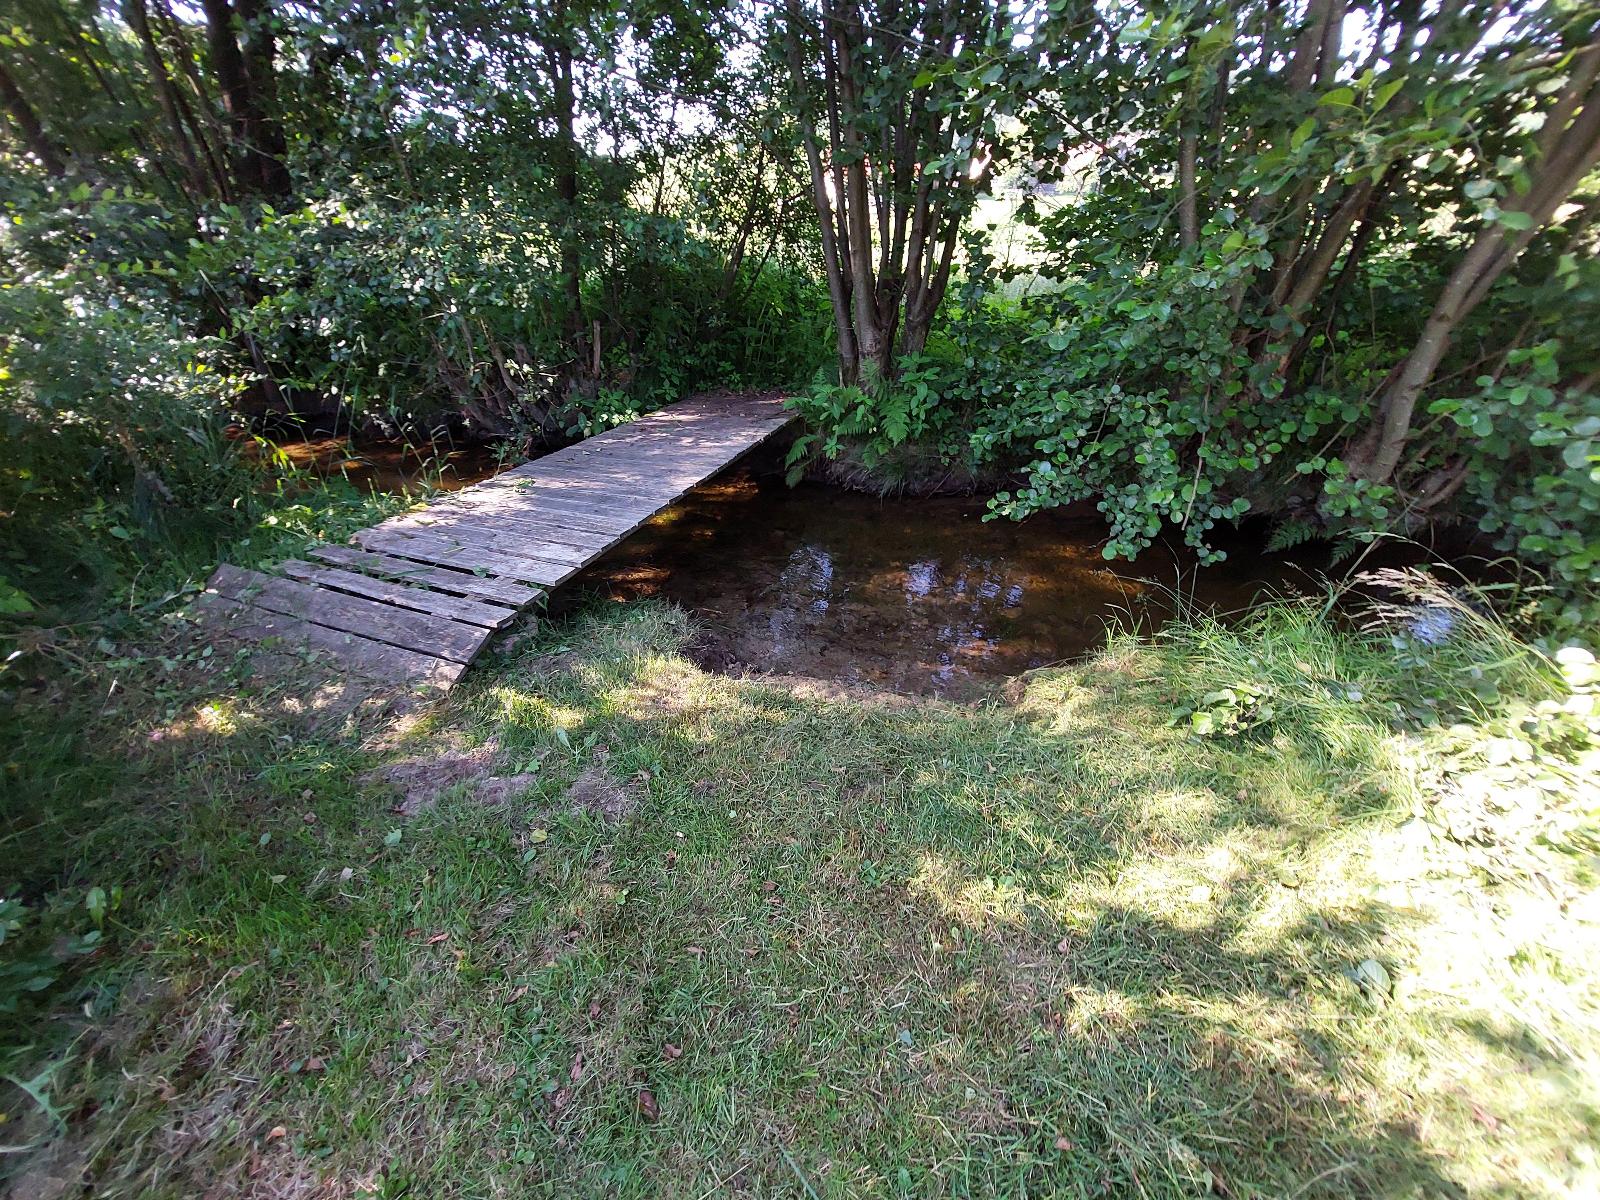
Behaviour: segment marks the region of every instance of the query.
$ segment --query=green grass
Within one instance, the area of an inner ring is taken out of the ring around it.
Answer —
[[[6,1084],[0,1141],[43,1148],[7,1157],[15,1195],[180,1196],[1121,1196],[1563,1196],[1594,1191],[1600,1104],[1593,769],[1566,726],[1536,735],[1482,680],[1535,702],[1565,694],[1552,664],[1507,640],[1398,659],[1388,641],[1336,632],[1309,606],[1277,605],[1235,631],[1197,623],[1150,643],[1118,638],[1091,664],[1033,675],[1012,699],[967,708],[808,684],[773,685],[701,673],[681,655],[690,627],[680,612],[649,604],[595,608],[556,625],[435,709],[397,724],[311,719],[303,680],[280,692],[233,660],[128,668],[120,693],[64,696],[52,715],[21,717],[3,851],[35,911],[9,947],[92,930],[85,889],[107,890],[104,938],[3,1024],[18,1079],[60,1062],[37,1089],[62,1120]],[[487,806],[461,781],[415,816],[397,817],[383,767],[490,747],[499,774],[527,774],[525,795]],[[1196,739],[1173,715],[1241,682],[1266,694],[1272,715],[1235,735]],[[1576,784],[1532,810],[1470,799],[1488,771],[1496,798],[1555,776]],[[628,811],[615,822],[573,799],[599,780]],[[1364,993],[1351,977],[1368,958],[1384,965],[1394,994]],[[1415,730],[1428,703],[1471,724]],[[1508,768],[1490,741],[1527,746]]]

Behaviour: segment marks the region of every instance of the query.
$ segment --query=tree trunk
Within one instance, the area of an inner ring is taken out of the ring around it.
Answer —
[[[3,63],[0,63],[0,99],[10,120],[15,127],[23,143],[51,176],[60,177],[65,175],[66,169],[64,160],[45,131],[36,113]]]
[[[182,119],[180,101],[164,59],[155,41],[144,0],[124,0],[122,7],[123,16],[140,45],[155,94],[182,162],[188,186],[197,194],[204,195],[209,189],[194,146]]]
[[[811,114],[813,98],[807,85],[801,38],[803,21],[798,0],[787,0],[785,43],[792,79],[797,95],[797,116],[813,187],[813,201],[818,221],[824,265],[835,323],[840,384],[847,386],[854,384],[859,376],[859,360],[851,317],[850,289],[844,275],[832,204],[829,194],[829,175],[822,159],[816,124]]]
[[[232,198],[233,190],[225,146],[226,129],[217,115],[216,106],[195,64],[196,56],[189,43],[185,28],[176,18],[167,0],[155,0],[155,10],[171,60],[182,72],[192,94],[192,101],[180,91],[177,95],[181,110],[189,124],[197,147],[203,155],[215,194],[224,201]]]
[[[992,168],[983,134],[985,114],[974,114],[970,104],[909,87],[896,99],[886,80],[915,78],[918,66],[948,62],[958,43],[986,47],[993,56],[1008,53],[1012,44],[1002,11],[954,5],[905,6],[896,0],[865,7],[857,0],[821,0],[814,11],[798,0],[785,0],[781,34],[794,90],[795,111],[808,164],[838,342],[841,384],[852,385],[892,380],[900,356],[922,350],[946,290],[962,215]],[[826,142],[818,132],[826,122]]]
[[[1503,208],[1506,213],[1522,213],[1528,225],[1509,238],[1505,224],[1490,223],[1480,232],[1443,287],[1417,341],[1385,389],[1376,423],[1350,457],[1351,473],[1375,482],[1389,483],[1399,466],[1416,404],[1450,346],[1453,335],[1525,247],[1552,218],[1557,209],[1600,160],[1600,84],[1594,83],[1600,45],[1584,52],[1566,89],[1551,109],[1572,122],[1541,134],[1541,155],[1531,167],[1528,191],[1510,198]]]
[[[1197,134],[1192,130],[1186,129],[1180,138],[1178,211],[1180,232],[1180,247],[1185,250],[1192,249],[1199,244],[1199,225],[1197,195]]]
[[[250,69],[240,48],[235,11],[229,0],[202,0],[207,24],[207,35],[211,64],[221,91],[236,156],[236,175],[245,191],[273,195],[281,194],[286,190],[287,178],[282,162],[273,157],[270,146],[281,145],[281,132],[274,131],[253,83]]]
[[[270,195],[288,195],[293,187],[286,167],[287,145],[282,125],[279,119],[275,37],[271,24],[271,11],[262,0],[234,0],[241,23],[242,55],[258,116],[257,134],[261,156],[258,164],[265,192]]]

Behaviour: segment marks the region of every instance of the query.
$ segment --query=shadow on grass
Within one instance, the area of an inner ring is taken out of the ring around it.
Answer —
[[[376,752],[348,726],[306,734],[303,678],[241,698],[209,727],[170,728],[153,752],[142,727],[143,792],[172,838],[142,963],[165,991],[128,1001],[129,1032],[107,1034],[73,1097],[71,1178],[109,1195],[386,1196],[1020,1196],[1456,1196],[1464,1190],[1370,1057],[1395,1031],[1341,973],[1382,948],[1397,914],[1309,888],[1283,867],[1322,855],[1345,821],[1375,808],[1367,783],[1381,764],[1329,757],[1324,740],[1262,739],[1233,748],[1197,747],[1165,724],[1159,687],[1133,658],[1039,679],[1019,704],[962,708],[805,682],[736,681],[703,674],[674,656],[682,625],[653,609],[554,632],[549,647],[484,678],[410,734],[404,753],[437,752],[440,737],[494,738],[506,759],[540,779],[524,799],[488,808],[462,794],[402,829],[362,778]],[[599,764],[640,801],[620,824],[569,809],[566,787]]]
[[[574,1026],[567,1036],[619,1084],[648,1077],[677,1144],[671,1155],[629,1109],[630,1087],[588,1093],[559,1123],[577,1153],[544,1146],[579,1179],[578,1160],[645,1160],[645,1177],[669,1189],[687,1168],[705,1180],[736,1159],[753,1194],[794,1189],[795,1170],[828,1195],[1462,1195],[1406,1114],[1402,1097],[1376,1095],[1342,1026],[1376,1020],[1341,974],[1380,946],[1390,915],[1379,905],[1325,910],[1303,901],[1269,869],[1284,853],[1313,847],[1327,826],[1372,804],[1354,791],[1297,807],[1250,798],[1175,746],[1177,735],[1131,713],[1129,681],[1101,675],[1061,724],[1047,711],[955,708],[801,685],[728,684],[643,658],[620,675],[583,667],[537,681],[536,690],[586,714],[583,725],[614,750],[613,769],[650,781],[651,804],[602,856],[607,886],[647,900],[586,915],[578,942],[595,950],[575,986],[615,1018],[604,1032]],[[704,1050],[662,1068],[656,1047],[688,1037]],[[711,1117],[723,1106],[742,1112],[737,1135]],[[1294,755],[1294,746],[1264,745],[1243,757]]]

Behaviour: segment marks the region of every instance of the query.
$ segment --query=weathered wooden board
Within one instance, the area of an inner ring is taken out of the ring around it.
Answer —
[[[537,501],[540,506],[561,510],[567,509],[604,515],[653,510],[658,501],[656,495],[641,496],[611,487],[606,480],[586,475],[578,475],[570,479],[561,479],[527,476],[500,482],[504,476],[477,486],[484,489],[467,497],[458,492],[458,504],[479,504],[491,498],[517,497],[527,502]]]
[[[311,558],[365,572],[378,577],[410,582],[441,592],[476,598],[485,602],[508,607],[514,611],[538,601],[544,595],[543,590],[489,576],[482,576],[459,570],[441,568],[407,559],[336,545],[324,545],[310,551]]]
[[[486,522],[492,529],[505,531],[546,544],[580,551],[591,557],[602,553],[649,517],[636,518],[626,525],[615,523],[603,530],[574,526],[563,517],[557,517],[536,508],[497,510],[484,514],[469,514],[454,512],[448,514],[452,523],[475,519]],[[425,530],[430,526],[420,521],[414,528]]]
[[[483,492],[441,503],[441,511],[491,515],[496,512],[539,512],[569,518],[574,525],[591,528],[604,533],[619,519],[652,512],[652,501],[607,494],[601,491],[581,491],[523,481],[518,486],[499,489],[486,488]]]
[[[419,612],[439,616],[492,630],[502,627],[516,617],[516,610],[477,602],[464,598],[328,566],[291,559],[278,564],[278,569],[288,578],[326,589],[344,592]]]
[[[357,533],[354,539],[362,548],[438,565],[486,573],[522,582],[551,586],[561,582],[574,571],[571,566],[526,558],[499,550],[488,550],[456,541],[422,534],[406,534],[374,529]]]
[[[475,522],[468,518],[456,518],[451,520],[427,523],[392,520],[375,527],[374,531],[392,532],[405,536],[424,536],[491,550],[503,551],[514,555],[565,566],[581,566],[603,550],[608,543],[591,546],[587,549],[531,537],[508,523],[495,522],[491,523]]]
[[[468,664],[489,635],[488,630],[448,619],[420,614],[292,580],[221,565],[213,575],[207,589],[230,599],[336,630],[407,649],[425,648],[432,656]]]
[[[417,682],[447,688],[457,680],[466,667],[460,664],[337,631],[212,593],[205,593],[196,600],[196,608],[229,634],[263,642],[281,641],[287,647],[303,647],[326,653],[343,668],[373,680]]]

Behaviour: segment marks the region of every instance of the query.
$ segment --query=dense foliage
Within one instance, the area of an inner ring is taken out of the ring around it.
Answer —
[[[0,269],[1,569],[10,608],[125,579],[180,531],[227,537],[257,507],[259,487],[222,431],[241,415],[340,413],[396,427],[450,423],[532,449],[702,388],[818,384],[797,401],[815,428],[796,451],[916,462],[993,481],[999,517],[1085,500],[1106,514],[1108,556],[1132,555],[1171,524],[1207,556],[1218,523],[1269,516],[1275,544],[1456,523],[1552,579],[1561,621],[1581,621],[1600,582],[1599,236],[1600,40],[1593,6],[1550,0],[1105,3],[966,0],[939,8],[825,0],[762,4],[473,2],[340,7],[260,0],[212,0],[192,10],[153,0],[2,0],[0,14],[4,247]]]
[[[356,15],[316,6],[208,3],[202,13],[132,0],[117,7],[57,0],[9,0],[0,7],[5,229],[0,268],[0,513],[0,579],[6,608],[23,611],[124,586],[179,549],[238,536],[274,497],[225,432],[230,424],[278,415],[424,431],[441,425],[535,449],[703,388],[779,385],[810,377],[826,353],[826,300],[814,284],[781,111],[740,76],[717,39],[721,10],[654,6],[391,6]]]
[[[938,444],[949,459],[1017,474],[994,508],[1009,517],[1076,500],[1093,501],[1108,519],[1107,557],[1134,554],[1171,523],[1205,553],[1215,524],[1253,512],[1275,517],[1277,543],[1462,520],[1561,585],[1560,617],[1576,625],[1600,582],[1600,342],[1594,333],[1600,271],[1592,218],[1599,209],[1600,55],[1593,9],[1561,4],[1219,4],[1201,0],[1167,7],[1053,4],[1023,32],[1021,10],[997,7],[995,19],[1055,69],[1042,78],[998,53],[947,67],[975,87],[1013,85],[996,105],[1013,116],[991,153],[1013,165],[1008,182],[1023,232],[971,229],[962,288],[928,347],[901,363],[899,379],[817,388],[805,401],[828,453],[864,440],[869,462],[910,441]],[[950,105],[930,79],[908,79],[911,104]]]

